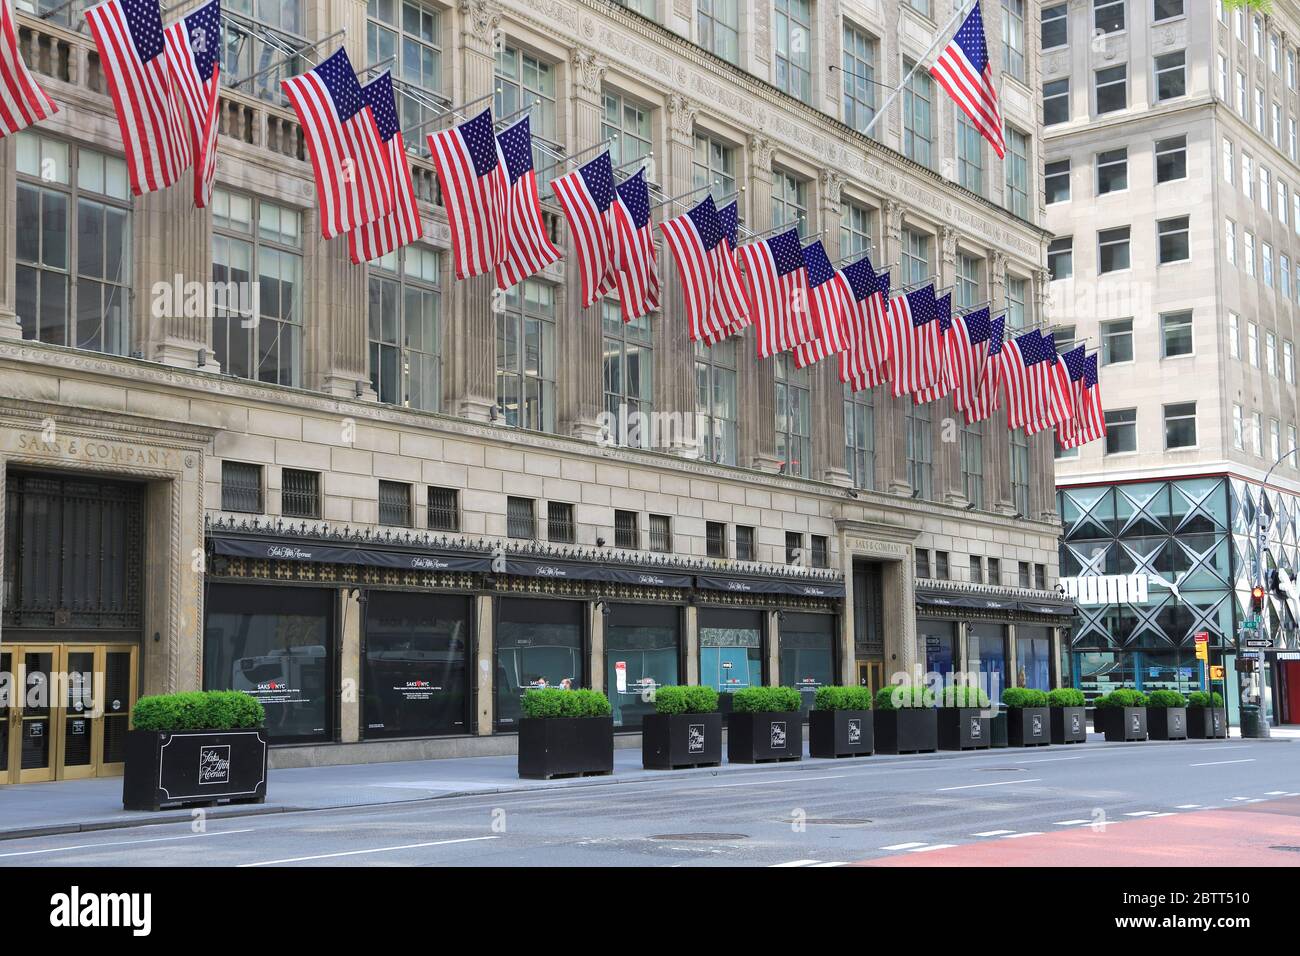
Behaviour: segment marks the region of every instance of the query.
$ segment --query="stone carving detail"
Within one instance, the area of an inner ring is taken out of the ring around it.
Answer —
[[[770,5],[765,3],[757,3],[753,11],[753,38],[752,51],[756,60],[762,63],[770,63]]]
[[[585,48],[579,47],[574,50],[571,56],[571,64],[576,82],[580,89],[597,93],[601,92],[604,78],[608,64],[593,51]]]
[[[667,103],[671,132],[688,136],[693,136],[695,119],[700,109],[699,105],[681,93],[674,93],[669,96]]]
[[[843,186],[846,180],[842,174],[832,169],[822,169],[821,174],[821,186],[822,194],[825,203],[836,206],[840,203]]]
[[[991,258],[991,282],[993,287],[1000,290],[1005,286],[1006,276],[1006,270],[1008,259],[1005,253],[998,251],[993,251]]]
[[[756,135],[750,138],[751,161],[755,170],[770,171],[775,150],[774,144],[767,137]]]
[[[462,29],[467,36],[487,44],[494,44],[502,16],[502,8],[490,0],[460,0],[458,8],[462,18]]]
[[[884,202],[885,221],[888,238],[896,242],[901,240],[903,219],[906,207],[902,202],[887,197]]]
[[[941,233],[942,251],[943,261],[948,264],[952,264],[956,263],[957,248],[959,240],[959,235],[958,231],[950,226],[943,226]]]

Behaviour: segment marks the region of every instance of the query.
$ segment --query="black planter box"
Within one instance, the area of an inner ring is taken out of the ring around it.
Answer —
[[[831,758],[871,755],[874,749],[873,711],[843,710],[814,710],[809,713],[809,752],[812,757]]]
[[[613,773],[613,717],[551,717],[547,718],[523,718],[519,724],[518,774],[522,778],[548,779],[559,776],[605,775]]]
[[[1096,708],[1096,722],[1100,724],[1106,740],[1110,742],[1141,741],[1147,739],[1147,707],[1125,707],[1123,708]]]
[[[1221,707],[1205,707],[1195,706],[1187,708],[1188,723],[1187,721],[1188,737],[1192,739],[1227,739],[1227,722],[1225,710]]]
[[[642,735],[642,751],[643,767],[647,769],[673,769],[677,768],[720,765],[722,757],[722,714],[714,712],[701,714],[651,714],[643,718]]]
[[[1008,709],[1003,704],[991,722],[991,746],[995,749],[1008,748]]]
[[[1008,708],[1008,745],[1014,747],[1046,746],[1051,743],[1049,707]]]
[[[1184,740],[1188,738],[1188,716],[1186,707],[1172,707],[1168,708],[1147,708],[1148,735],[1151,740],[1169,741],[1174,740]]]
[[[263,729],[163,732],[131,729],[127,735],[123,784],[123,808],[129,810],[160,810],[163,806],[186,805],[210,805],[221,801],[259,803],[265,802],[267,779],[267,743]]]
[[[728,763],[753,763],[776,760],[789,761],[801,760],[803,755],[803,715],[800,711],[784,712],[733,712],[727,715],[728,746]]]
[[[1050,723],[1051,743],[1056,744],[1084,743],[1087,739],[1087,728],[1086,707],[1071,706],[1069,707],[1050,707]]]
[[[881,710],[874,712],[874,725],[876,752],[889,754],[931,752],[938,750],[938,711],[933,708],[905,708],[896,710]]]
[[[978,708],[943,707],[938,709],[938,741],[940,749],[951,750],[987,749],[992,746],[992,716],[985,710]]]

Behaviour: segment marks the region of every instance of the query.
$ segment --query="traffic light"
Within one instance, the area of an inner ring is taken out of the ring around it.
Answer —
[[[1265,593],[1264,587],[1260,585],[1253,586],[1251,597],[1251,613],[1257,615],[1262,611]]]

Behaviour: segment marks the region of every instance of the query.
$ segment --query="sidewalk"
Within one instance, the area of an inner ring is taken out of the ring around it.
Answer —
[[[548,781],[519,779],[514,755],[284,769],[271,771],[266,803],[225,805],[204,810],[208,818],[235,817],[273,813],[401,803],[447,797],[622,784],[691,774],[703,776],[753,772],[791,771],[831,763],[822,761],[798,763],[724,764],[720,767],[666,772],[642,769],[640,749],[615,749],[613,776],[569,778]],[[153,813],[122,810],[122,777],[0,787],[0,840],[35,836],[172,823],[192,819],[194,810],[184,808]],[[876,755],[865,759],[874,764],[903,761],[956,759],[989,751],[958,752],[944,751],[921,755]],[[1102,736],[1090,733],[1088,743],[1070,748],[1141,746],[1146,744],[1104,744]],[[1300,728],[1280,732],[1274,728],[1274,740],[1300,739]],[[1179,746],[1215,741],[1191,741]]]

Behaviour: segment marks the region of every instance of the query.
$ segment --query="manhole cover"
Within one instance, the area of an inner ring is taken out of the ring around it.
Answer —
[[[747,839],[747,834],[716,832],[700,832],[696,833],[684,833],[651,835],[649,839],[659,841],[692,841],[721,842]]]

